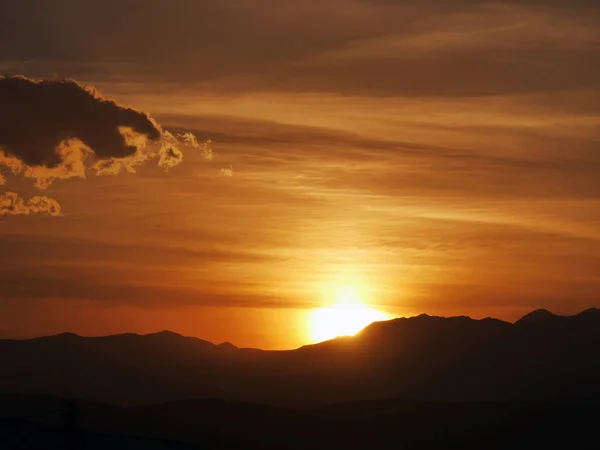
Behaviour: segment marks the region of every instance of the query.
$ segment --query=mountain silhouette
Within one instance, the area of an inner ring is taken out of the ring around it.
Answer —
[[[476,320],[466,317],[445,318],[425,315],[371,324],[354,337],[340,338],[288,351],[268,351],[238,348],[228,342],[218,345],[166,331],[147,335],[129,334],[89,338],[68,333],[26,340],[0,340],[0,393],[21,394],[45,394],[68,398],[78,398],[123,405],[153,404],[200,398],[218,398],[228,401],[247,402],[284,406],[316,406],[336,403],[400,398],[427,401],[532,401],[600,400],[600,309],[591,309],[573,316],[558,316],[544,310],[534,311],[513,324],[490,318]]]
[[[560,317],[545,309],[538,309],[526,315],[517,321],[516,324],[534,324],[547,323],[554,320],[559,319]]]

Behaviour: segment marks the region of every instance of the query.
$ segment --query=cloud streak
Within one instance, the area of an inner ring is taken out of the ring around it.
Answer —
[[[584,86],[598,90],[598,54],[600,9],[597,2],[581,0],[569,2],[551,0],[501,1],[470,0],[454,1],[332,0],[326,3],[267,0],[251,4],[237,0],[182,0],[175,6],[165,0],[156,1],[153,8],[140,8],[139,1],[107,0],[91,8],[75,0],[63,0],[63,14],[53,14],[53,5],[37,0],[24,0],[0,6],[0,64],[4,63],[5,71],[22,70],[41,75],[59,72],[87,79],[152,84],[154,90],[162,84],[182,86],[194,85],[194,93],[204,88],[213,93],[269,91],[318,92],[384,96],[405,95],[463,96],[571,90]],[[136,23],[116,24],[113,11],[119,11],[123,17],[136,16]],[[70,29],[77,20],[83,24],[67,37],[55,30]],[[160,16],[163,33],[154,33],[155,18]],[[223,34],[221,30],[237,30],[232,34]]]

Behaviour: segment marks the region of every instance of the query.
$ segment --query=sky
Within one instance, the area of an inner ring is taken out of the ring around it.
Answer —
[[[393,317],[419,314],[489,316],[512,321],[538,307],[569,315],[600,304],[600,4],[594,0],[447,1],[423,0],[97,0],[0,0],[0,159],[0,337],[22,338],[69,331],[89,335],[168,330],[213,341],[270,349],[293,348],[311,342],[307,324],[312,311],[330,304],[340,289],[354,288],[364,303]]]

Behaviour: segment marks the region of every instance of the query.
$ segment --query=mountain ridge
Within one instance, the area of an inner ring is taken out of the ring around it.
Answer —
[[[242,350],[283,351],[291,351],[341,339],[357,337],[367,329],[383,325],[387,326],[405,321],[421,321],[425,320],[443,322],[474,322],[512,325],[525,324],[530,324],[535,321],[570,319],[575,319],[583,317],[596,317],[600,319],[600,308],[591,307],[578,313],[569,315],[562,315],[556,314],[546,309],[538,309],[526,314],[515,322],[511,322],[491,317],[476,319],[465,315],[445,317],[423,313],[415,316],[401,317],[383,321],[377,321],[368,325],[353,336],[340,336],[329,340],[311,344],[306,344],[295,349],[279,350],[267,350],[250,347],[240,347],[228,341],[216,343],[194,336],[187,336],[171,330],[165,330],[143,334],[130,332],[96,336],[86,336],[71,332],[64,332],[53,335],[47,335],[28,338],[0,338],[0,342],[5,341],[30,341],[44,339],[98,339],[121,338],[145,338],[186,339],[190,341],[205,343],[217,347]]]
[[[557,316],[539,313],[522,322],[512,323],[494,319],[473,319],[463,316],[448,318],[424,315],[373,323],[353,337],[344,337],[285,351],[242,349],[227,343],[217,344],[171,332],[152,333],[147,335],[125,334],[90,338],[67,334],[27,340],[0,340],[0,393],[45,394],[79,398],[126,405],[158,403],[198,398],[219,398],[225,400],[288,406],[307,406],[391,398],[412,398],[423,401],[506,401],[530,399],[543,400],[600,398],[600,316],[595,308],[572,316]]]

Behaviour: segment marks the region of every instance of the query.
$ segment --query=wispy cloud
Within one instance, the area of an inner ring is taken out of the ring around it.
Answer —
[[[223,168],[222,167],[221,172],[224,176],[229,177],[233,177],[234,173],[234,171],[232,165],[228,166],[230,167]]]

